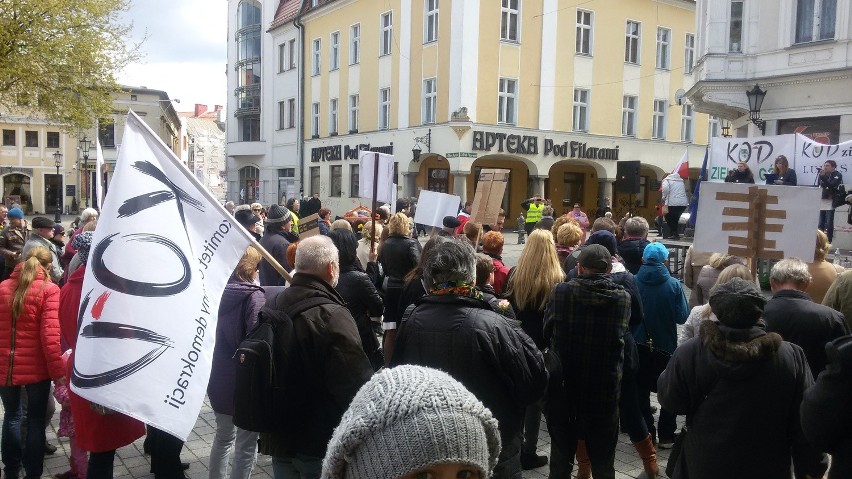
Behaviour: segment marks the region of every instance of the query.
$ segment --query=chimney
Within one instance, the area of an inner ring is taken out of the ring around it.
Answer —
[[[194,111],[194,117],[199,117],[204,113],[207,111],[207,105],[201,104],[195,104]]]
[[[214,110],[216,112],[222,111],[223,110],[223,106],[221,105],[215,105]]]

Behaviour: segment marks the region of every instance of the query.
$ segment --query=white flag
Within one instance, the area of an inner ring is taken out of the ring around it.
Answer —
[[[391,155],[361,150],[359,154],[359,197],[366,198],[373,198],[373,180],[375,172],[375,160],[378,155],[379,169],[378,176],[377,201],[384,202],[390,204],[391,208],[395,208],[396,190],[395,180],[393,175],[394,167],[394,157]]]
[[[103,208],[104,192],[104,181],[102,168],[104,164],[104,156],[102,147],[99,139],[99,135],[96,135],[96,184],[98,200],[98,204]]]
[[[121,148],[110,190],[103,206],[87,264],[79,313],[81,320],[71,384],[74,392],[91,401],[131,416],[184,439],[192,430],[203,402],[210,373],[220,298],[229,277],[250,242],[247,235],[148,127],[131,111],[128,115]]]

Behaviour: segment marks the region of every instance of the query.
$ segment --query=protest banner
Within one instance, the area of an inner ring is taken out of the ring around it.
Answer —
[[[379,153],[362,150],[359,154],[359,197],[374,199],[394,206],[396,198],[396,188],[394,174],[394,156],[382,153]],[[376,168],[376,161],[378,158],[378,168]]]
[[[304,239],[320,234],[318,222],[319,220],[318,212],[313,214],[308,216],[300,219],[299,226],[300,233],[299,234],[299,240]]]
[[[694,248],[699,251],[728,253],[749,258],[780,259],[787,257],[797,257],[807,262],[813,261],[815,234],[817,228],[820,199],[820,189],[785,186],[708,182],[702,184],[695,235]]]
[[[443,228],[443,218],[447,216],[457,216],[459,210],[460,200],[459,196],[425,190],[421,190],[418,199],[414,223]]]
[[[796,134],[796,171],[799,186],[808,186],[817,185],[817,177],[826,160],[834,160],[837,164],[837,171],[845,175],[852,170],[852,141],[832,145],[820,143],[804,135]],[[847,174],[846,181],[850,179]]]
[[[220,298],[230,275],[252,239],[184,166],[166,145],[131,111],[127,116],[122,145],[109,192],[105,199],[93,241],[84,279],[79,313],[80,325],[70,385],[73,391],[83,398],[140,420],[185,440],[193,428],[205,397],[215,339]]]
[[[736,169],[738,161],[744,161],[753,172],[756,183],[765,183],[765,174],[771,172],[775,160],[780,154],[787,157],[790,169],[795,167],[796,140],[795,135],[783,135],[748,138],[731,138],[717,137],[712,139],[707,174],[707,182],[724,182],[728,170]]]
[[[488,225],[496,224],[498,215],[502,205],[504,195],[508,182],[511,170],[499,169],[482,169],[479,178],[471,210],[470,222]]]

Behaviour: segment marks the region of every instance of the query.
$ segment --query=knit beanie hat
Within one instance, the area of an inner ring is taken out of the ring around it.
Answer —
[[[19,208],[15,207],[8,210],[8,212],[7,217],[11,219],[22,219],[24,218],[24,214],[21,208]]]
[[[460,383],[444,372],[419,366],[405,365],[379,371],[357,393],[330,440],[323,464],[322,479],[395,479],[428,466],[455,463],[466,464],[479,468],[487,478],[496,465],[501,446],[497,421],[483,404]]]
[[[86,231],[75,235],[72,241],[72,246],[77,250],[77,254],[82,264],[87,264],[89,254],[93,236],[93,231]]]
[[[285,223],[291,220],[292,216],[291,212],[285,207],[280,206],[276,204],[272,204],[269,209],[267,214],[266,223]]]
[[[709,303],[712,311],[721,323],[733,328],[746,329],[756,325],[762,315],[766,301],[754,282],[748,281],[741,278],[734,278],[727,282],[713,287],[710,292]]]
[[[658,242],[651,242],[644,249],[642,258],[644,263],[656,263],[661,264],[669,258],[669,252],[663,244]]]
[[[586,242],[587,245],[596,244],[604,246],[609,252],[611,256],[617,255],[617,241],[615,235],[609,231],[604,230],[600,230],[591,234]]]

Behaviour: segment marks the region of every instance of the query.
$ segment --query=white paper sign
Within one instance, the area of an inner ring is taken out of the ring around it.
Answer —
[[[459,210],[460,198],[459,196],[425,190],[421,190],[418,198],[416,211],[414,219],[415,223],[438,227],[443,227],[443,218],[447,216],[456,216]]]
[[[250,242],[248,235],[218,203],[135,113],[129,112],[121,149],[112,182],[93,239],[83,285],[79,314],[81,321],[75,352],[71,388],[79,396],[152,425],[180,438],[186,439],[194,426],[206,393],[215,341],[220,299],[228,279]]]
[[[390,204],[392,209],[395,207],[396,193],[396,187],[393,173],[394,167],[394,157],[391,155],[361,150],[359,154],[359,197],[373,199],[373,180],[375,172],[375,161],[377,154],[379,167],[377,183],[377,193],[376,200]]]
[[[790,168],[795,168],[796,139],[794,134],[748,138],[731,138],[717,137],[712,139],[708,164],[707,177],[709,182],[724,182],[728,170],[736,169],[738,161],[745,161],[755,176],[755,182],[761,184],[765,183],[765,174],[771,172],[775,160],[780,154],[787,157]]]
[[[796,134],[796,163],[797,181],[799,186],[805,186],[816,185],[819,171],[827,160],[834,160],[837,164],[837,171],[846,176],[843,181],[848,182],[852,174],[852,140],[840,144],[830,145],[820,143],[800,134]]]
[[[747,256],[731,249],[747,247],[751,239],[763,247],[763,253],[757,254],[759,258],[776,258],[796,257],[808,263],[813,260],[819,215],[820,189],[814,188],[706,182],[702,184],[698,210],[694,247],[697,251],[720,252]],[[764,221],[755,219],[750,222],[746,214],[759,215],[754,204],[744,200],[731,199],[731,195],[748,195],[752,188],[767,191],[767,203]],[[751,226],[758,222],[765,231],[763,238],[749,238],[749,231],[737,229],[736,225]]]

